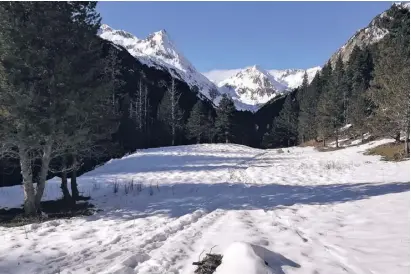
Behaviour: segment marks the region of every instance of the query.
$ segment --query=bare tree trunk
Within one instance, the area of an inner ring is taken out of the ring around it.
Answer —
[[[70,203],[72,202],[72,198],[69,192],[67,182],[67,172],[66,170],[67,166],[66,161],[66,157],[64,156],[62,161],[62,165],[63,169],[61,176],[61,187],[63,195],[63,199],[68,203]]]
[[[326,140],[324,136],[323,139],[323,147],[326,147]]]
[[[338,132],[338,128],[337,131],[335,135],[336,148],[339,148],[339,142],[338,144],[339,139]]]
[[[410,127],[411,126],[407,125],[407,129],[405,131],[406,135],[405,136],[405,154],[408,155],[410,154],[409,141],[410,131]]]
[[[21,145],[23,146],[19,146],[19,153],[21,172],[23,179],[24,201],[24,210],[26,215],[36,215],[37,211],[36,212],[35,196],[35,192],[33,184],[33,180],[31,163],[30,159],[29,154],[26,150],[25,146]]]
[[[364,133],[361,133],[361,143],[363,144],[365,140],[364,139]]]
[[[143,96],[142,92],[143,92],[142,82],[140,79],[139,86],[139,90],[137,111],[138,115],[138,126],[140,131],[142,130],[143,124]]]
[[[398,144],[400,141],[400,132],[397,132],[396,137],[395,135],[395,140]]]
[[[71,174],[71,185],[72,197],[74,201],[80,200],[79,199],[80,197],[77,182],[77,159],[75,155],[73,157],[73,164],[74,168]]]
[[[51,140],[48,140],[44,147],[44,149],[42,157],[42,163],[39,178],[37,183],[35,201],[37,210],[41,209],[40,208],[40,205],[41,199],[43,195],[45,187],[47,176],[49,170],[49,166],[51,153],[52,146],[51,144]]]
[[[175,127],[176,126],[172,125],[172,146],[176,145],[175,144]]]

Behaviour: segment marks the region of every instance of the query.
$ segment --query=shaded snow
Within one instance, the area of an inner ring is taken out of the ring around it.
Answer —
[[[210,144],[140,150],[121,159],[116,159],[78,178],[79,186],[84,195],[91,194],[93,203],[103,210],[92,216],[53,221],[14,228],[0,228],[0,274],[41,273],[135,273],[158,274],[169,273],[192,274],[195,268],[192,264],[203,251],[207,252],[214,246],[213,253],[226,254],[217,273],[365,273],[382,274],[389,273],[404,274],[409,272],[409,162],[384,162],[377,156],[366,156],[361,153],[369,148],[392,140],[383,140],[330,152],[318,152],[312,148],[292,148],[280,150],[260,150],[238,145]],[[20,186],[0,188],[0,206],[18,206],[23,199]],[[48,180],[46,192],[49,198],[60,196],[58,180]],[[136,187],[126,194],[125,187],[132,181],[143,185],[142,192]],[[114,181],[120,184],[118,193],[113,192]],[[233,265],[235,258],[241,269]]]

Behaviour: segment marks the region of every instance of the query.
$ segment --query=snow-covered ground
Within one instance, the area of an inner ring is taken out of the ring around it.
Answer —
[[[80,177],[79,184],[85,195],[91,195],[93,203],[103,211],[92,216],[53,221],[14,228],[0,228],[0,274],[50,273],[170,273],[193,274],[195,267],[192,262],[200,260],[213,247],[213,252],[224,254],[223,261],[216,274],[310,273],[403,274],[410,272],[409,213],[409,161],[395,163],[380,161],[378,156],[366,156],[361,153],[368,148],[388,141],[384,140],[331,152],[318,152],[311,148],[294,148],[279,150],[259,150],[237,145],[198,145],[141,150],[122,159],[114,160]],[[22,200],[21,187],[0,188],[0,207],[18,206]],[[51,179],[48,183],[45,199],[53,199],[60,196],[58,180]],[[114,184],[119,184],[118,192],[114,193]]]

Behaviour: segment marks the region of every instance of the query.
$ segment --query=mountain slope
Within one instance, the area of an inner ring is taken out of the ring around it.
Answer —
[[[167,71],[177,78],[187,83],[190,87],[194,89],[198,88],[199,92],[209,99],[215,98],[218,94],[217,87],[209,80],[205,76],[198,72],[195,68],[176,48],[174,44],[165,30],[158,31],[150,35],[144,39],[140,39],[129,33],[121,30],[115,30],[107,25],[102,25],[99,35],[104,39],[112,42],[117,45],[124,47],[128,52],[142,63],[148,66]]]
[[[316,67],[310,68],[306,70],[302,69],[292,69],[278,70],[274,69],[266,71],[273,76],[275,81],[287,86],[288,89],[292,89],[296,88],[302,84],[304,72],[307,71],[309,83],[313,79],[315,75],[322,67],[318,66]],[[207,72],[203,73],[207,78],[218,85],[223,81],[228,79],[228,78],[232,77],[244,69],[231,69],[229,70],[214,70]]]
[[[287,86],[276,81],[274,77],[266,71],[257,66],[253,66],[240,71],[233,76],[219,83],[220,92],[228,94],[234,101],[242,104],[238,104],[240,108],[255,111],[259,108],[260,105],[265,103],[274,97],[287,91]]]
[[[309,84],[311,82],[317,72],[321,70],[321,67],[317,66],[317,67],[310,68],[306,70],[302,69],[297,69],[275,70],[270,70],[268,71],[276,80],[285,85],[290,89],[293,89],[298,87],[302,84],[305,71],[306,73],[307,71],[308,80]]]
[[[362,50],[365,47],[376,43],[385,37],[389,33],[388,29],[384,25],[384,21],[388,21],[392,19],[387,15],[387,11],[386,11],[378,15],[370,22],[368,26],[359,30],[339,49],[331,56],[330,60],[333,66],[335,64],[339,55],[341,55],[343,61],[347,62],[355,46],[359,46]],[[392,5],[402,9],[410,9],[410,2],[403,2],[399,3],[395,3]]]

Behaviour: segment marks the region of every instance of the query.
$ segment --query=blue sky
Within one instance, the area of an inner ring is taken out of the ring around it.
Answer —
[[[257,64],[267,69],[306,68],[321,65],[360,28],[364,27],[378,14],[389,8],[392,2],[99,2],[98,9],[103,18],[103,22],[116,29],[122,29],[142,38],[155,31],[166,29],[177,48],[198,70],[204,72],[215,69],[235,69]]]

